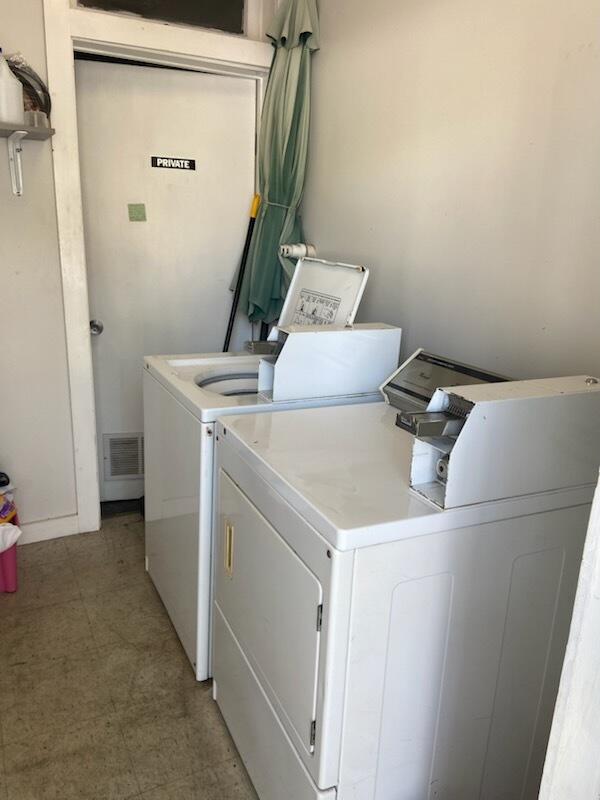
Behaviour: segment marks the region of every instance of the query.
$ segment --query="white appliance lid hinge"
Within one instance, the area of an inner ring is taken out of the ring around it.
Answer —
[[[323,604],[319,604],[317,608],[317,618],[316,629],[319,633],[320,632],[322,628],[323,608]]]
[[[316,720],[311,721],[310,732],[310,747],[314,747],[316,739]]]

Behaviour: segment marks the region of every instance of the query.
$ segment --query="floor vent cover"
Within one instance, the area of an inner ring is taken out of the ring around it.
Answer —
[[[104,480],[118,480],[143,477],[144,471],[144,455],[143,434],[139,433],[133,434],[103,434]]]

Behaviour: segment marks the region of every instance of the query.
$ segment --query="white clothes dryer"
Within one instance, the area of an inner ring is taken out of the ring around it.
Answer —
[[[409,800],[505,798],[537,799],[600,454],[600,383],[588,376],[513,382],[422,352],[408,361],[384,388],[390,404],[317,409],[251,417],[233,416],[217,421],[217,499],[213,663],[215,697],[261,800]]]

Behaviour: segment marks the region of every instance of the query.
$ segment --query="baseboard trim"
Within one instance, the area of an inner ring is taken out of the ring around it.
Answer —
[[[30,523],[20,524],[22,534],[18,543],[20,545],[43,541],[79,533],[79,515],[74,515],[58,518],[43,520]]]

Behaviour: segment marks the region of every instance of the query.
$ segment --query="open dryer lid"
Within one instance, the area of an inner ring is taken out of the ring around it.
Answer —
[[[310,258],[298,260],[284,303],[277,326],[283,328],[292,325],[329,325],[348,326],[353,324],[369,275],[368,267]]]

